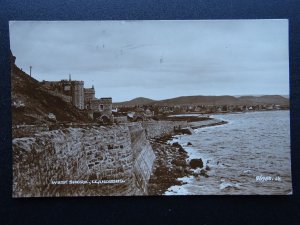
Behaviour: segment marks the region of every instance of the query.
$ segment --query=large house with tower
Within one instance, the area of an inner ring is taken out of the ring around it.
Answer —
[[[64,100],[71,103],[72,105],[81,110],[85,110],[89,112],[89,116],[93,118],[93,119],[97,119],[103,122],[109,122],[113,121],[112,110],[112,98],[110,97],[99,98],[99,99],[95,97],[95,90],[93,85],[91,88],[84,88],[84,81],[72,80],[69,74],[69,80],[53,81],[42,81],[41,83],[44,88],[48,89],[51,93],[61,97]]]

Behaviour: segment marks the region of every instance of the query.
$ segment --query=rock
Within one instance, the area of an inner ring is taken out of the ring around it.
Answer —
[[[48,119],[51,121],[56,121],[56,117],[53,113],[49,113],[48,115]]]
[[[188,142],[187,145],[190,146],[193,144],[190,142]]]
[[[177,150],[181,153],[185,153],[186,152],[182,146],[177,142],[174,142],[172,145],[172,147],[175,147],[179,149]]]
[[[210,171],[210,167],[207,165],[206,164],[205,170]]]
[[[190,128],[182,128],[181,131],[184,135],[185,134],[191,135],[193,132],[194,131]]]
[[[186,166],[186,162],[183,160],[174,159],[173,161],[172,159],[172,164],[176,166]]]
[[[192,159],[189,164],[190,164],[191,168],[194,169],[199,168],[203,168],[203,162],[201,158],[199,159]]]
[[[198,182],[200,179],[200,175],[195,175],[195,178]]]
[[[206,177],[206,178],[210,176],[207,175],[207,171],[203,169],[200,171],[200,175]]]
[[[175,142],[171,145],[174,147],[181,147],[181,145],[177,142]]]

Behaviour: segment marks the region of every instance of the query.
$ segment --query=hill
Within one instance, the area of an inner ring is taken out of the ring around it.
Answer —
[[[231,96],[181,96],[183,97],[179,97],[170,99],[162,100],[158,102],[157,101],[157,105],[229,105],[234,104],[238,101],[237,100],[235,97]]]
[[[138,98],[133,99],[129,101],[122,102],[116,103],[114,103],[115,106],[122,105],[132,106],[139,105],[145,105],[150,104],[156,102],[156,101],[151,99],[142,97],[138,97]]]
[[[39,82],[21,70],[16,66],[14,62],[15,58],[11,55],[11,84],[12,86],[11,91],[12,101],[12,105],[18,105],[18,107],[12,107],[12,121],[13,125],[21,124],[25,123],[26,124],[47,123],[47,118],[49,113],[53,113],[56,117],[56,120],[60,122],[83,122],[87,121],[87,117],[80,111],[69,103],[64,102],[60,97],[54,96],[50,94],[41,86]]]
[[[259,97],[253,96],[242,96],[238,98],[240,104],[248,105],[265,104],[272,104],[285,105],[289,104],[289,100],[286,98],[282,96],[278,95],[265,95],[261,96],[257,96]]]
[[[130,101],[119,103],[117,105],[125,105],[129,106],[138,105],[154,105],[158,106],[167,105],[171,106],[176,105],[252,105],[267,104],[289,105],[289,99],[279,95],[275,95],[253,96],[245,96],[237,97],[226,95],[222,96],[184,96],[168,99],[157,101],[145,98],[141,98],[134,99]]]

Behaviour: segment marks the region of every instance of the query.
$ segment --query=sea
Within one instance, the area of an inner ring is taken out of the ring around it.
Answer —
[[[209,117],[229,122],[226,124],[196,129],[192,135],[176,135],[171,142],[179,142],[188,153],[188,161],[201,158],[207,171],[208,177],[195,175],[179,178],[183,184],[170,187],[165,193],[165,195],[285,195],[292,194],[291,166],[290,149],[290,111],[286,110],[281,110],[277,111],[262,111],[238,113],[209,115]],[[194,170],[195,174],[200,174],[200,168]]]

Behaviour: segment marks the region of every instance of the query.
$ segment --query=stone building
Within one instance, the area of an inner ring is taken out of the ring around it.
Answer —
[[[58,94],[63,95],[61,96],[65,98],[63,99],[69,99],[68,101],[72,103],[72,105],[73,105],[79,109],[84,109],[84,82],[82,81],[72,81],[70,78],[69,80],[53,81],[42,81],[41,83],[44,87],[45,88],[53,91]]]
[[[84,88],[84,101],[85,109],[91,109],[90,107],[91,101],[96,99],[95,96],[95,90],[93,85],[92,88]]]
[[[102,111],[103,115],[111,116],[112,114],[112,98],[110,97],[106,97],[104,98],[100,98],[100,102],[99,109],[101,113]]]
[[[41,83],[45,89],[47,89],[53,94],[60,97],[66,101],[70,103],[77,108],[83,110],[87,110],[89,118],[93,118],[101,121],[108,122],[113,122],[112,107],[112,98],[110,97],[101,98],[99,99],[95,97],[95,90],[93,85],[92,88],[84,88],[84,82],[82,81],[71,80],[71,77],[69,77],[69,80],[53,81],[42,81]]]
[[[79,109],[84,109],[84,82],[82,81],[71,81],[71,86],[72,100],[72,104]]]
[[[106,122],[113,121],[112,108],[112,98],[110,97],[104,97],[106,98],[94,99],[90,100],[90,104],[89,108],[95,112],[97,112],[96,115],[97,118],[104,122]]]

